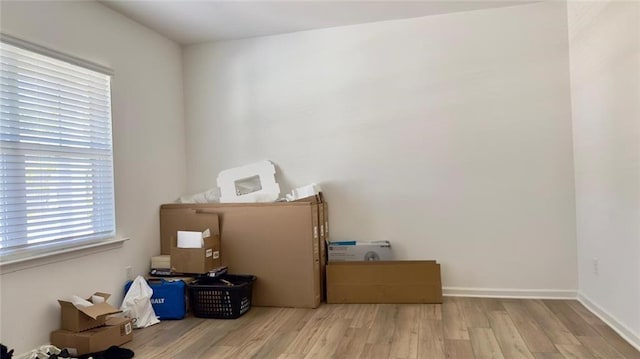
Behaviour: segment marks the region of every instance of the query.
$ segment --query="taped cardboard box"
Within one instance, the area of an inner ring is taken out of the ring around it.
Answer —
[[[203,274],[221,265],[220,252],[220,233],[219,220],[217,214],[207,213],[199,213],[196,215],[190,216],[186,215],[179,218],[170,232],[165,234],[169,237],[170,245],[170,262],[172,271],[178,273],[190,273]],[[202,248],[182,248],[178,247],[178,236],[180,232],[189,234],[195,232],[200,235],[198,242],[202,243]]]
[[[60,348],[68,348],[71,355],[76,356],[105,350],[114,345],[118,346],[127,343],[133,339],[133,332],[130,318],[115,317],[107,319],[104,326],[99,327],[80,332],[74,332],[66,330],[58,330],[51,332],[50,337],[51,344]]]
[[[120,312],[120,310],[112,306],[106,302],[110,295],[111,294],[106,293],[97,292],[92,295],[104,298],[104,302],[100,303],[84,308],[76,308],[70,301],[62,300],[58,300],[61,307],[61,328],[73,332],[79,332],[103,325],[105,324],[106,318],[108,315]],[[91,296],[86,300],[91,301]]]
[[[442,290],[440,270],[440,265],[434,261],[372,261],[368,262],[331,262],[327,264],[327,303],[349,303],[360,304],[364,303],[387,304],[414,303],[442,303]]]
[[[252,306],[261,306],[315,308],[320,304],[320,274],[318,218],[317,204],[298,202],[280,202],[276,203],[232,204],[165,204],[160,207],[161,252],[165,254],[171,245],[171,233],[179,228],[182,223],[197,220],[192,217],[201,217],[205,221],[208,213],[218,215],[220,219],[221,251],[222,264],[228,266],[231,273],[256,275],[257,279],[253,286]]]
[[[204,248],[183,248],[173,247],[171,251],[171,268],[172,272],[179,273],[204,274],[221,265],[220,252],[220,243],[218,237],[204,239]]]

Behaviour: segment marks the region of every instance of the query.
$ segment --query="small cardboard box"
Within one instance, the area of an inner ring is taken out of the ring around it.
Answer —
[[[170,254],[171,262],[171,271],[179,273],[187,273],[202,274],[222,265],[220,257],[220,230],[218,214],[205,213],[189,217],[189,220],[181,221],[177,231],[172,233],[171,243],[172,243]],[[182,248],[178,247],[178,238],[179,234],[185,235],[185,232],[198,232],[202,233],[202,248]]]
[[[70,301],[58,300],[61,307],[61,328],[73,332],[79,332],[96,327],[100,326],[105,324],[106,316],[112,314],[120,312],[120,310],[112,306],[106,302],[110,295],[111,294],[106,293],[97,292],[93,295],[103,297],[105,301],[86,308],[76,308]],[[91,301],[91,297],[86,300]]]
[[[179,273],[185,273],[204,274],[217,267],[221,266],[220,251],[220,243],[218,235],[204,239],[204,248],[183,248],[173,247],[171,250],[171,271]]]
[[[413,303],[442,303],[442,289],[440,271],[440,265],[434,261],[372,261],[368,262],[341,262],[327,263],[327,303],[353,303],[358,304],[365,303],[386,304]]]
[[[388,260],[392,260],[391,247],[389,241],[362,242],[349,241],[344,242],[331,242],[328,246],[328,262],[345,261],[365,261]]]
[[[158,255],[160,256],[155,256],[151,257],[151,269],[170,269],[171,267],[171,262],[170,255]]]
[[[76,356],[105,350],[114,345],[118,346],[133,340],[133,332],[130,318],[110,318],[106,321],[106,325],[81,332],[74,332],[66,330],[58,330],[51,332],[50,336],[51,344],[60,348],[68,348],[71,355]]]

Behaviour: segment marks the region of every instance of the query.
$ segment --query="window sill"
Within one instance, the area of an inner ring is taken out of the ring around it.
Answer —
[[[123,243],[130,238],[124,237],[85,245],[71,248],[62,249],[46,253],[36,254],[21,258],[11,259],[4,261],[0,261],[0,275],[49,264],[101,252],[122,247]]]

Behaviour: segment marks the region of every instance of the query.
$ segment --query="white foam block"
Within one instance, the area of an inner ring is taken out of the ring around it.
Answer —
[[[203,237],[203,233],[195,231],[177,231],[177,246],[180,248],[201,248],[204,246]]]
[[[221,194],[220,203],[241,203],[264,202],[272,202],[278,200],[280,193],[280,187],[275,178],[275,166],[269,161],[263,161],[222,171],[218,175],[217,182]]]

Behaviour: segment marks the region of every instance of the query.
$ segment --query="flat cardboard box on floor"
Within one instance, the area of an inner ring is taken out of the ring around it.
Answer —
[[[71,354],[74,356],[86,354],[105,350],[112,346],[118,346],[133,340],[133,332],[130,318],[113,317],[106,320],[106,325],[80,332],[75,332],[64,330],[58,330],[51,332],[50,337],[51,344],[59,348],[68,348]]]
[[[230,274],[253,274],[258,278],[253,285],[252,305],[259,306],[314,308],[320,304],[320,272],[318,220],[318,204],[302,202],[230,204],[165,204],[160,207],[161,250],[163,254],[170,250],[172,243],[171,233],[175,231],[186,221],[193,221],[198,217],[206,218],[208,213],[218,215],[220,219],[221,247],[222,264],[228,266]]]
[[[440,265],[434,261],[370,261],[366,262],[328,262],[327,267],[327,303],[347,303],[362,304],[366,303],[385,304],[416,303],[442,303],[442,289],[440,271]]]
[[[61,328],[73,332],[78,332],[104,325],[108,315],[120,312],[120,310],[107,303],[107,299],[111,296],[107,293],[96,292],[93,295],[101,297],[105,300],[103,303],[94,304],[93,306],[77,309],[70,301],[62,300],[58,300],[61,307]],[[91,297],[86,300],[91,301]]]
[[[188,273],[203,274],[221,265],[220,252],[220,228],[218,215],[213,213],[201,213],[191,216],[185,215],[178,218],[170,232],[165,233],[169,241],[171,271],[179,273]],[[204,232],[208,229],[211,235],[203,240],[203,248],[181,248],[177,247],[177,241],[178,231],[187,231]]]

